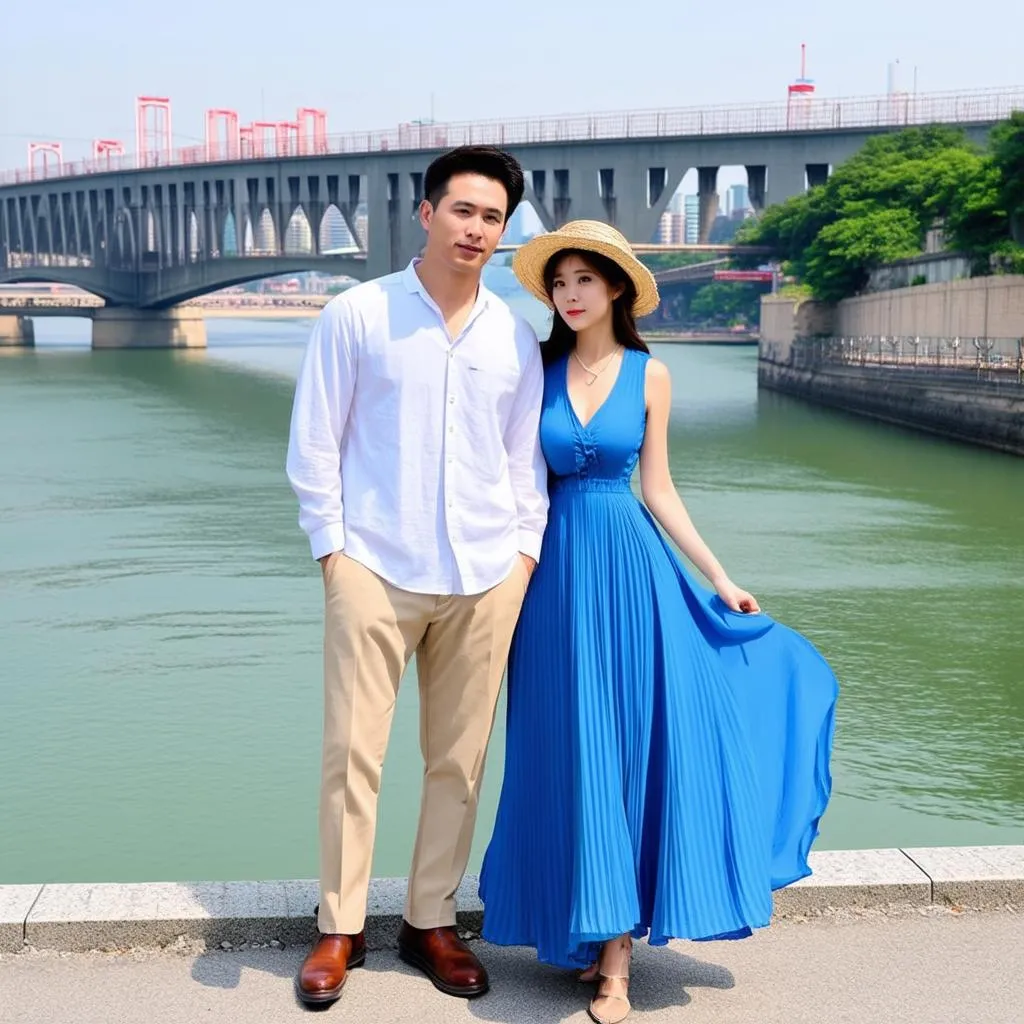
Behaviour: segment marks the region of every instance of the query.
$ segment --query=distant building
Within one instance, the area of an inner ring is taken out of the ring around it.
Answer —
[[[728,188],[726,200],[726,215],[734,219],[742,219],[750,205],[749,198],[748,185],[736,184]]]
[[[672,215],[668,210],[660,216],[659,222],[658,243],[664,245],[671,244],[672,224]]]
[[[659,235],[658,240],[661,244],[670,245],[681,244],[685,242],[685,219],[683,215],[670,209],[663,213],[659,221]]]
[[[683,201],[683,212],[685,226],[684,231],[684,244],[697,244],[699,239],[699,197],[695,195],[686,195]]]

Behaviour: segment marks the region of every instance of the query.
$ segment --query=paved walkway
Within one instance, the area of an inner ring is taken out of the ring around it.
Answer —
[[[676,944],[667,950],[636,946],[633,991],[635,1024],[901,1024],[1023,1024],[1024,1013],[1024,914],[1005,912],[954,914],[933,909],[895,917],[873,916],[779,924],[740,943]],[[219,951],[193,956],[167,951],[122,954],[32,952],[0,955],[0,1020],[7,1024],[177,1024],[200,1021],[218,1024],[285,1024],[312,1018],[292,997],[292,979],[304,949]],[[492,991],[472,1003],[445,997],[388,951],[370,953],[366,969],[353,972],[342,999],[317,1019],[377,1024],[460,1021],[529,1024],[536,1022],[586,1022],[587,990],[564,973],[538,965],[527,951],[477,946],[492,975]]]

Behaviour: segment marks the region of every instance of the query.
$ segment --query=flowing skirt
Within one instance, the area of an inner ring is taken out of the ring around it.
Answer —
[[[672,938],[740,938],[769,923],[773,891],[811,873],[806,859],[831,792],[830,759],[838,685],[827,663],[806,639],[765,615],[735,614],[689,574],[632,491],[564,489],[553,494],[542,559],[530,585],[510,654],[505,772],[497,816],[481,875],[485,939],[496,944],[533,946],[543,962],[569,968],[592,962],[600,942],[626,932],[659,946]]]

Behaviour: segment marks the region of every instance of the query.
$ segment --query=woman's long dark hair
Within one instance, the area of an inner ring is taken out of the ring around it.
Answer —
[[[613,260],[598,253],[576,249],[562,249],[551,257],[546,264],[543,277],[547,294],[552,297],[555,273],[560,262],[568,256],[577,256],[601,277],[613,288],[623,286],[623,293],[613,301],[612,318],[613,333],[617,341],[626,348],[649,353],[649,348],[637,331],[632,309],[637,293],[633,282],[621,267]],[[570,352],[576,345],[576,334],[555,309],[550,336],[541,346],[542,359],[545,366],[555,363]]]

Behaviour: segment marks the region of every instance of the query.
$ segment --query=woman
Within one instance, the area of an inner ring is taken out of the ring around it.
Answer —
[[[810,873],[806,858],[830,794],[830,758],[837,684],[826,663],[805,639],[761,613],[755,598],[732,582],[694,527],[671,480],[666,440],[671,401],[669,371],[649,353],[633,322],[659,303],[655,280],[616,230],[598,222],[577,220],[520,248],[512,265],[523,286],[555,310],[551,337],[543,347],[546,369],[540,433],[550,473],[551,504],[541,559],[528,591],[509,659],[506,767],[494,834],[485,857],[480,890],[485,906],[483,937],[497,944],[535,946],[541,962],[586,969],[580,977],[599,982],[588,1012],[600,1024],[622,1021],[629,1012],[628,979],[632,937],[663,945],[671,938],[740,938],[769,923],[772,891]],[[656,522],[712,584],[714,593],[695,582],[659,531]],[[638,462],[643,504],[631,492],[630,480]]]

